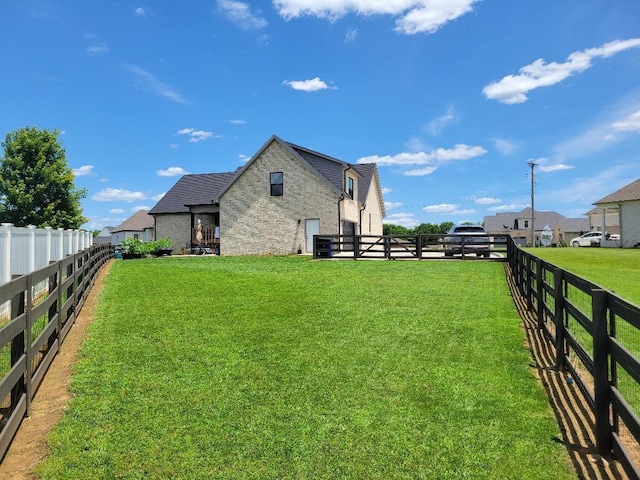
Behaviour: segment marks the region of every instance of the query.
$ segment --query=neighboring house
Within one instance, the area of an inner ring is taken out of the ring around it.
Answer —
[[[117,227],[109,226],[105,226],[93,239],[93,244],[107,244],[111,243],[112,239],[112,231]]]
[[[620,238],[619,243],[615,246],[630,247],[640,247],[640,178],[631,183],[594,203],[600,212],[601,225],[598,229],[606,230],[606,225],[602,221],[603,217],[606,220],[610,214],[617,214]]]
[[[619,215],[619,208],[613,209],[605,209],[605,220],[604,231],[613,234],[620,234]],[[601,231],[603,227],[602,224],[603,215],[601,210],[597,208],[594,208],[585,214],[589,217],[590,226],[591,230]]]
[[[135,238],[145,242],[154,240],[154,220],[147,210],[139,210],[120,225],[112,230],[111,241],[112,245],[119,246],[122,241],[126,238]]]
[[[519,212],[506,212],[498,213],[494,216],[484,216],[484,227],[490,235],[495,236],[509,234],[518,245],[531,245],[532,229],[532,209],[528,207]],[[536,211],[533,220],[534,243],[538,245],[541,231],[548,225],[553,231],[552,243],[557,245],[564,241],[568,242],[573,238],[591,230],[588,218],[568,218],[558,213],[551,211]]]
[[[201,244],[214,247],[222,255],[251,255],[309,253],[313,251],[313,234],[346,235],[360,234],[382,235],[382,221],[385,215],[382,193],[376,164],[350,164],[326,155],[284,141],[273,135],[245,166],[233,172],[183,176],[151,210],[150,214],[154,216],[157,236],[171,238],[176,249],[183,245],[189,248]],[[197,243],[198,219],[201,225],[202,241]]]

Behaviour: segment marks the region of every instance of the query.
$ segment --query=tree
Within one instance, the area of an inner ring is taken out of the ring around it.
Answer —
[[[49,226],[54,228],[77,229],[88,220],[83,216],[80,201],[88,195],[86,189],[75,188],[73,171],[67,164],[65,151],[58,140],[58,131],[39,130],[35,127],[27,127],[8,133],[2,145],[5,157],[0,160],[0,218],[2,222],[9,222],[18,226],[35,225],[39,227]]]
[[[383,234],[386,235],[402,235],[411,234],[411,230],[406,228],[407,227],[391,224],[383,224]]]

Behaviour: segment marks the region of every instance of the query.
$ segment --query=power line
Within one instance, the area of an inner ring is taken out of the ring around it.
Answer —
[[[433,201],[428,203],[420,203],[404,204],[401,206],[408,208],[421,208],[429,206],[436,206],[442,204],[448,204],[474,201],[485,198],[510,197],[517,196],[529,193],[529,190],[523,190],[517,191],[504,193],[500,194],[493,194],[480,196],[470,197],[462,197],[457,199],[453,199]]]

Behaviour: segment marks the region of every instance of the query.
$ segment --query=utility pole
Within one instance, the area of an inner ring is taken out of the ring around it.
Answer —
[[[532,160],[526,163],[531,167],[531,241],[531,246],[533,247],[535,246],[534,227],[535,212],[534,203],[534,180],[535,178],[534,167],[538,165]]]

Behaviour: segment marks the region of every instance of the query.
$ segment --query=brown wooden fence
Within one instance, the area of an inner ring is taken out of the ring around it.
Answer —
[[[483,237],[482,244],[478,244],[474,235],[457,234],[453,236],[440,234],[414,234],[412,235],[315,235],[313,239],[313,254],[316,259],[330,258],[335,259],[386,259],[390,260],[403,259],[407,260],[436,259],[454,259],[463,260],[479,258],[496,261],[507,261],[507,236]]]
[[[640,478],[640,466],[636,457],[640,440],[640,308],[599,286],[532,255],[518,247],[511,239],[508,244],[509,266],[520,294],[526,301],[529,310],[536,315],[538,326],[556,346],[555,369],[566,372],[570,381],[575,383],[583,395],[593,414],[595,422],[594,433],[598,453],[608,458],[615,456],[631,478]]]
[[[0,416],[0,460],[4,456],[24,417],[30,414],[31,402],[49,367],[79,313],[100,269],[114,256],[114,248],[110,245],[94,245],[82,251],[27,275],[22,275],[0,286],[0,306],[9,305],[7,312],[0,320]]]

